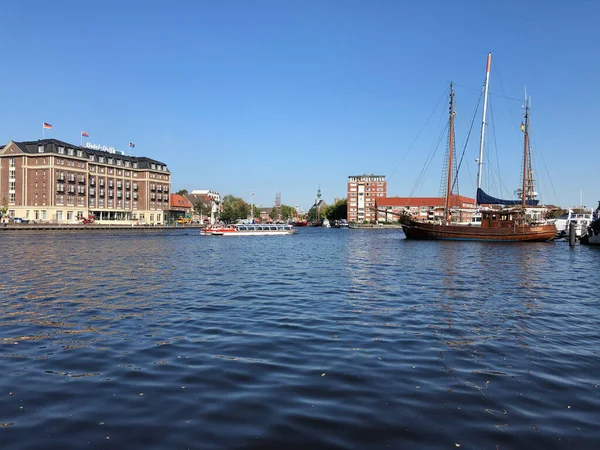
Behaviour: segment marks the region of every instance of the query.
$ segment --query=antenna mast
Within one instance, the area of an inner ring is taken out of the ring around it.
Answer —
[[[489,85],[489,81],[491,62],[491,58],[492,54],[488,52],[487,59],[486,76],[484,86],[484,99],[482,121],[481,133],[480,140],[480,148],[478,161],[477,186],[478,191],[481,187],[481,178],[482,174],[484,142],[486,120],[487,108]],[[476,202],[478,204],[477,199]]]

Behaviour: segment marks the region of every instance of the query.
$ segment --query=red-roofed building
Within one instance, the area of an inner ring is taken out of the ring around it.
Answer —
[[[445,197],[381,197],[376,200],[377,208],[380,213],[380,220],[390,221],[398,221],[398,214],[409,212],[415,220],[426,221],[442,220],[444,215]],[[471,222],[473,214],[476,209],[475,200],[464,196],[456,195],[452,195],[450,199],[450,207],[455,210],[452,212],[453,220],[460,222]],[[381,218],[382,213],[386,218]]]
[[[183,195],[177,194],[170,194],[169,222],[180,218],[186,218],[186,217],[191,219],[192,215],[192,210],[193,206],[191,202]]]

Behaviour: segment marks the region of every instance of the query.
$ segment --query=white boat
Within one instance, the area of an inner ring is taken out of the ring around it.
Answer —
[[[556,228],[557,236],[562,237],[568,236],[570,223],[573,223],[575,227],[575,231],[576,237],[580,237],[585,233],[587,228],[593,222],[593,211],[590,207],[590,210],[571,208],[568,213],[556,219],[549,220],[548,223],[554,223]]]
[[[581,244],[596,245],[600,245],[600,201],[598,207],[593,216],[593,220],[587,228],[586,232],[580,239]]]
[[[331,228],[331,227],[330,223],[328,219],[324,219],[322,225],[323,227],[327,228]]]
[[[200,234],[204,236],[256,236],[289,235],[294,234],[298,231],[293,226],[281,224],[235,224],[237,225],[221,226],[213,226],[201,230]]]

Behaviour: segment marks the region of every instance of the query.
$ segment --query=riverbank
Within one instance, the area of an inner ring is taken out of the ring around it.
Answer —
[[[157,231],[191,229],[200,229],[204,225],[196,224],[158,225],[117,224],[16,224],[4,224],[0,225],[0,232],[19,231],[109,231],[121,230],[125,231]]]

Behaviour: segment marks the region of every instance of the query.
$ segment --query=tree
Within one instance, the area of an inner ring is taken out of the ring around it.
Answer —
[[[5,196],[2,199],[2,207],[0,207],[0,218],[7,214],[8,208],[8,202]]]
[[[244,219],[248,217],[250,209],[250,205],[249,205],[242,199],[238,197],[234,197],[233,195],[228,195],[222,198],[222,207],[221,220],[228,222],[235,222],[237,219],[242,218]],[[259,213],[260,216],[260,210]]]
[[[261,212],[260,208],[259,208],[255,205],[253,205],[253,217],[256,219],[261,217]]]
[[[329,206],[324,210],[323,215],[329,220],[336,220],[347,219],[347,199],[342,199]]]
[[[212,207],[212,203],[206,200],[202,200],[198,199],[194,204],[194,209],[195,213],[201,216],[206,217],[210,216],[211,214]]]
[[[272,220],[282,220],[286,221],[290,219],[295,218],[296,211],[294,207],[289,206],[285,205],[281,205],[273,208],[269,215]]]
[[[178,191],[177,190],[176,194],[181,195],[186,195],[187,197],[188,193],[187,189],[183,189]]]

